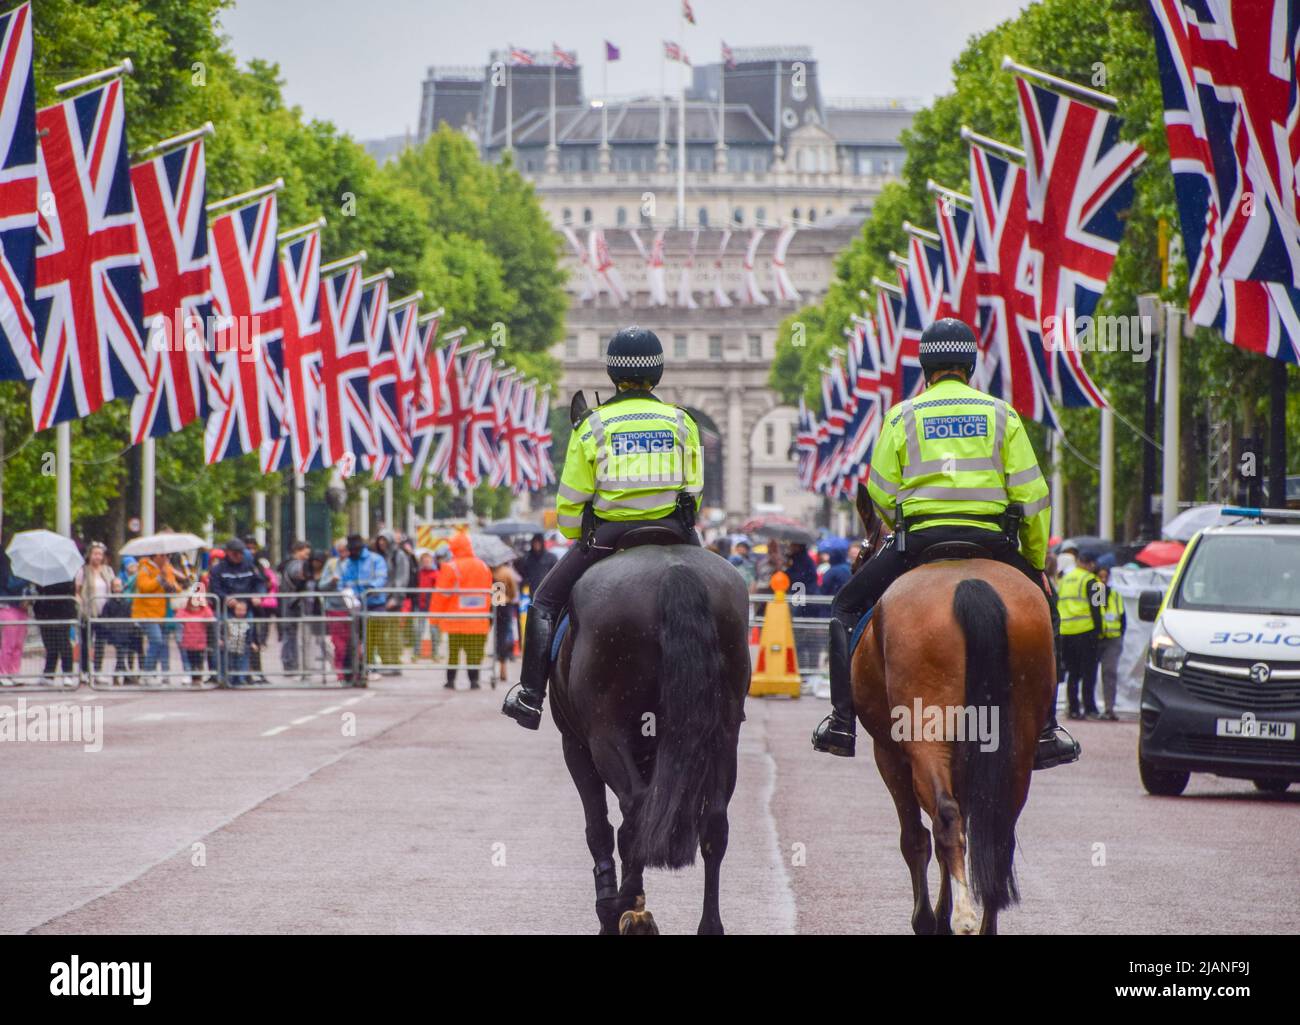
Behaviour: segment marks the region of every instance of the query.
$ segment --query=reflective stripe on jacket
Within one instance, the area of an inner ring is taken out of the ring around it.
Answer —
[[[991,397],[955,379],[946,378],[915,398],[895,406],[887,415],[874,448],[867,487],[885,522],[894,527],[895,506],[901,501],[904,517],[935,516],[908,528],[919,530],[942,525],[971,526],[995,531],[1001,528],[986,520],[962,519],[962,513],[984,516],[1000,516],[1012,502],[1021,504],[1024,510],[1019,532],[1020,551],[1035,569],[1043,569],[1050,526],[1050,492],[1018,413],[1003,401]]]
[[[1107,596],[1102,618],[1101,638],[1115,638],[1120,637],[1123,631],[1124,607],[1123,599],[1119,592],[1113,587],[1106,587]]]
[[[1099,612],[1093,605],[1092,595],[1101,585],[1092,572],[1076,566],[1062,577],[1058,600],[1058,611],[1060,618],[1060,631],[1063,637],[1087,633],[1096,629]]]
[[[570,539],[580,537],[584,504],[590,501],[597,516],[607,521],[654,520],[673,514],[681,491],[693,496],[698,509],[703,492],[703,473],[698,427],[684,409],[665,403],[645,391],[626,392],[590,412],[571,434],[557,496],[557,524],[562,534]]]

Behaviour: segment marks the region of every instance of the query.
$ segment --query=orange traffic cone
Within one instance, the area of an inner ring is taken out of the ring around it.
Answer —
[[[800,697],[801,681],[798,669],[790,609],[785,597],[790,582],[785,572],[774,573],[770,581],[775,597],[767,605],[760,637],[755,670],[751,677],[749,693],[754,696],[781,694],[796,698]]]

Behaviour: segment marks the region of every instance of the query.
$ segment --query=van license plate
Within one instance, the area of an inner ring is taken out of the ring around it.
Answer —
[[[1296,723],[1258,720],[1251,717],[1219,718],[1216,723],[1216,735],[1227,737],[1278,740],[1293,740],[1296,736]]]

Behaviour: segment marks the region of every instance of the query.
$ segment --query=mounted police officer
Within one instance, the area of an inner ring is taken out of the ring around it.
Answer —
[[[664,357],[661,342],[652,331],[632,326],[612,336],[604,362],[618,393],[607,402],[576,417],[556,498],[559,529],[566,538],[577,539],[533,594],[525,631],[520,682],[508,695],[501,711],[526,728],[536,730],[540,724],[556,623],[576,582],[589,567],[615,550],[617,541],[630,530],[650,523],[676,531],[684,543],[700,544],[693,526],[704,488],[698,427],[685,409],[665,403],[651,392],[663,375]]]
[[[940,543],[972,542],[983,547],[994,558],[1020,570],[1043,591],[1054,616],[1043,573],[1050,522],[1049,491],[1020,418],[1006,403],[977,391],[968,384],[976,364],[977,344],[971,329],[959,319],[945,318],[932,323],[921,336],[919,355],[928,388],[918,397],[899,404],[887,414],[874,448],[867,489],[884,522],[895,530],[891,541],[840,590],[832,605],[830,632],[830,669],[833,712],[813,732],[814,749],[851,758],[855,752],[855,720],[850,677],[849,633],[899,575],[916,565],[927,548]],[[1078,743],[1057,733],[1054,709],[1036,750],[1036,769],[1076,760]]]

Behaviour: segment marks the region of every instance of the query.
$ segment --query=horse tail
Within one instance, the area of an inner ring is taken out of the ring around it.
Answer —
[[[965,691],[967,704],[978,711],[987,708],[997,721],[996,740],[991,750],[982,750],[978,738],[963,741],[964,786],[963,807],[967,817],[972,889],[987,911],[998,911],[1020,900],[1014,873],[1015,825],[1018,810],[1014,801],[1013,731],[1010,704],[1011,672],[1007,631],[1007,609],[1000,595],[986,580],[966,578],[957,585],[953,600],[953,614],[965,637],[966,670]]]
[[[639,808],[633,858],[647,867],[678,869],[694,864],[699,841],[699,824],[706,796],[712,792],[726,751],[728,717],[721,646],[709,598],[701,579],[686,565],[673,565],[663,574],[658,591],[661,688],[656,726],[657,748],[650,780]]]

